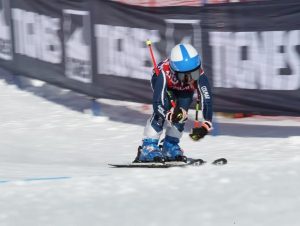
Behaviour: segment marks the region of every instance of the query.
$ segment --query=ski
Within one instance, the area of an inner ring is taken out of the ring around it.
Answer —
[[[189,158],[188,157],[187,162],[181,162],[177,161],[171,162],[166,162],[162,163],[158,162],[139,162],[120,164],[107,164],[109,165],[116,168],[165,168],[178,167],[197,166],[201,166],[207,163],[207,162],[202,159],[197,159]],[[217,165],[223,165],[227,164],[227,159],[223,158],[220,158],[215,160],[210,164]]]
[[[214,165],[223,165],[227,164],[228,160],[227,162],[227,159],[223,158],[220,158],[215,160],[211,163]]]

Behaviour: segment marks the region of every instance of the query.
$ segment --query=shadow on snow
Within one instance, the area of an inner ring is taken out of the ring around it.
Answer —
[[[20,76],[11,76],[8,72],[0,70],[1,74],[0,79],[4,80],[7,84],[16,85],[23,90],[44,98],[54,103],[62,105],[72,110],[84,113],[87,110],[91,109],[93,103],[91,98],[85,95],[51,85],[43,82],[41,86],[34,86],[30,79]],[[214,124],[215,130],[213,135],[221,135],[241,137],[275,137],[282,138],[292,136],[300,136],[299,127],[287,126],[252,125],[246,124],[215,122]],[[100,103],[99,108],[100,115],[106,116],[113,121],[138,125],[143,126],[146,124],[146,120],[150,117],[150,113],[143,113],[140,106],[136,109],[125,105],[115,105],[104,103]],[[193,125],[193,121],[188,120],[185,127],[186,132],[190,131]]]

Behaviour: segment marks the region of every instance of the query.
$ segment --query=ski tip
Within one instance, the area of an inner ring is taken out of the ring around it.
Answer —
[[[206,164],[207,162],[202,159],[188,159],[188,163],[189,165],[198,166]]]
[[[117,167],[119,165],[113,164],[106,164],[109,166],[113,167]]]
[[[227,159],[223,158],[220,158],[215,160],[211,163],[214,165],[224,165],[228,163]]]

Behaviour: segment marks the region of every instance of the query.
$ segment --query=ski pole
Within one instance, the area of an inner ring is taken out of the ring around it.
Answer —
[[[152,42],[149,40],[147,40],[146,43],[149,48],[150,54],[152,61],[155,72],[155,73],[158,77],[159,73],[159,70],[156,64],[156,60],[155,60],[152,48]]]
[[[197,91],[197,95],[196,108],[195,106],[196,110],[195,108],[196,111],[194,124],[194,128],[196,128],[200,127],[200,123],[198,118],[198,114],[200,109],[200,103],[201,97],[198,90]]]
[[[200,127],[200,122],[198,116],[199,118],[199,111],[201,106],[200,104],[201,100],[201,96],[198,89],[197,90],[197,99],[195,108],[196,112],[195,116],[194,127],[189,135],[190,136],[192,140],[197,141],[201,138],[197,135],[197,131]]]
[[[196,114],[194,123],[194,127],[196,128],[200,127],[200,123],[198,119],[198,115],[200,103],[201,102],[197,100],[196,105]]]
[[[155,73],[158,77],[159,73],[159,70],[157,66],[155,58],[153,53],[152,46],[152,42],[148,39],[146,42],[146,43],[149,48],[151,58],[155,72]],[[175,110],[176,104],[176,102],[171,98],[172,99],[170,101],[172,106]]]

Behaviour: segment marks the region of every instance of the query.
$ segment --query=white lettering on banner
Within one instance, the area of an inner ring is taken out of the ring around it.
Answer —
[[[166,48],[166,53],[170,53],[172,48],[177,44],[180,43],[186,43],[191,44],[197,49],[201,56],[202,56],[202,44],[201,31],[200,20],[186,19],[165,19],[166,25],[166,33],[165,33],[167,41]],[[179,37],[179,41],[174,39]]]
[[[215,87],[252,89],[273,90],[295,90],[300,88],[300,53],[296,51],[300,43],[300,30],[292,30],[290,31],[275,31],[253,32],[209,32],[209,42],[212,48],[213,83]]]
[[[8,0],[3,0],[1,1],[2,5],[2,8],[0,8],[0,58],[6,60],[12,60],[13,57],[12,52],[11,30],[10,25],[10,18],[8,14],[10,9]]]
[[[148,38],[154,43],[160,41],[159,31],[155,30],[150,30],[138,28],[134,28],[97,24],[95,27],[95,31],[97,50],[97,73],[100,74],[116,75],[125,77],[129,77],[143,79],[149,79],[152,70],[152,63],[149,52],[145,43]],[[152,46],[157,63],[160,61],[160,56],[154,45]],[[146,62],[150,62],[151,65],[146,65]]]
[[[44,61],[52,63],[62,63],[62,48],[61,41],[58,35],[58,31],[60,30],[60,19],[47,16],[32,12],[26,11],[21,9],[13,8],[12,11],[12,17],[14,25],[15,39],[14,38],[15,46],[15,52],[23,55]]]
[[[65,9],[63,12],[64,21],[63,26],[65,45],[65,73],[67,77],[83,82],[88,83],[92,83],[91,46],[90,16],[89,12],[87,11]],[[77,20],[77,23],[73,22]]]

